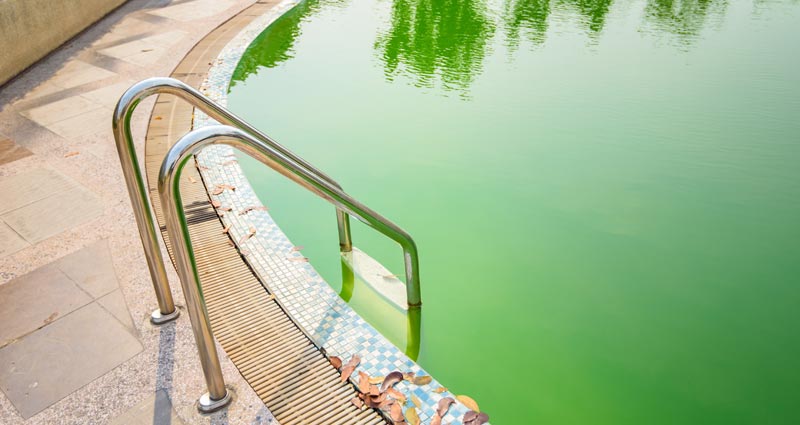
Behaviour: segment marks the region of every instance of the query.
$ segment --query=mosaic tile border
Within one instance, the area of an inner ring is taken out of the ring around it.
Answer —
[[[393,371],[412,372],[419,376],[428,374],[357,314],[324,280],[284,234],[263,206],[238,163],[232,147],[218,145],[206,148],[196,156],[201,174],[208,188],[215,188],[219,185],[232,185],[236,190],[225,189],[217,195],[209,195],[221,205],[217,211],[246,260],[293,318],[318,346],[346,361],[352,354],[358,354],[362,359],[357,371],[363,371],[371,376],[384,376]],[[226,45],[213,63],[200,91],[221,105],[226,106],[228,87],[237,64],[247,48],[260,33],[282,15],[297,5],[302,0],[284,0],[248,25]],[[420,402],[417,411],[423,423],[428,423],[433,418],[439,399],[456,396],[448,391],[438,393],[433,390],[443,386],[434,379],[428,385],[418,386],[404,380],[395,387],[411,399],[412,394]],[[443,419],[443,423],[462,424],[461,419],[468,409],[457,401]],[[194,129],[216,123],[200,111],[195,110]],[[253,229],[255,233],[251,238],[245,238]]]

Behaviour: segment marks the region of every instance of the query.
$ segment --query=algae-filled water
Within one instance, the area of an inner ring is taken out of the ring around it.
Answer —
[[[239,65],[230,92],[230,108],[339,181],[349,193],[405,228],[419,244],[423,293],[422,348],[418,361],[454,393],[471,395],[497,424],[800,424],[800,2],[793,0],[493,0],[308,0],[281,18],[255,41]],[[278,223],[337,291],[342,283],[334,208],[265,167],[243,158],[244,169]],[[354,244],[402,274],[401,249],[364,225],[354,224]],[[390,306],[363,302],[354,306],[370,318]]]

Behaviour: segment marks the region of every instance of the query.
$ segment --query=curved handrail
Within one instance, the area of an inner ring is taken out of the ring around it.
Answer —
[[[186,301],[186,306],[192,325],[209,391],[207,397],[211,404],[224,405],[230,397],[225,387],[202,290],[180,192],[180,179],[183,168],[198,151],[208,145],[225,144],[239,149],[343,210],[397,242],[403,247],[407,273],[407,294],[410,311],[418,311],[421,304],[420,296],[417,247],[412,238],[395,224],[359,202],[326,180],[302,166],[273,147],[243,131],[229,126],[215,125],[193,130],[181,138],[167,153],[159,173],[158,184],[159,194],[166,220],[167,231],[174,250],[176,263]]]
[[[263,133],[243,120],[212,101],[190,86],[178,80],[171,78],[160,77],[147,79],[134,84],[123,94],[115,107],[112,124],[117,149],[133,208],[159,307],[151,317],[151,321],[156,324],[164,323],[177,317],[179,312],[175,309],[156,233],[156,229],[145,183],[141,171],[131,131],[131,120],[135,109],[144,99],[154,94],[171,94],[186,101],[219,122],[239,128],[282,154],[316,176],[341,190],[340,186],[334,180]],[[337,217],[340,245],[340,251],[347,252],[352,249],[349,219],[346,213],[337,208]]]

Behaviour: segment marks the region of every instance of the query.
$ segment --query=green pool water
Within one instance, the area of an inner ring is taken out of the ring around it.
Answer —
[[[420,249],[423,301],[420,364],[455,393],[471,395],[497,424],[800,424],[800,37],[800,2],[794,0],[553,0],[307,0],[275,23],[251,45],[233,77],[228,104],[233,110],[335,178],[354,196],[414,235]],[[333,207],[245,157],[243,168],[278,223],[338,292],[342,275]],[[358,287],[352,305],[402,347],[402,315]],[[354,224],[354,243],[398,274],[402,273],[401,248],[365,226]]]

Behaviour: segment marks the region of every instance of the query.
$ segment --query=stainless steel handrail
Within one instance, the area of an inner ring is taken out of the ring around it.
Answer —
[[[151,323],[160,324],[177,318],[179,311],[175,309],[157,237],[153,214],[142,175],[131,131],[131,120],[135,109],[141,101],[154,94],[172,94],[198,108],[220,123],[231,125],[241,129],[282,154],[321,179],[340,189],[338,183],[269,137],[203,95],[195,89],[176,79],[162,77],[146,79],[133,85],[121,97],[115,108],[112,124],[115,140],[127,187],[133,208],[159,307],[151,316]],[[337,219],[341,252],[352,251],[352,245],[348,215],[337,208]]]
[[[180,192],[180,178],[183,169],[199,150],[208,145],[225,144],[239,149],[326,200],[332,204],[399,243],[403,247],[407,273],[410,278],[407,284],[409,308],[413,311],[418,311],[421,304],[420,297],[417,248],[412,238],[395,224],[359,202],[325,179],[314,173],[268,144],[241,130],[229,126],[217,125],[194,130],[182,137],[167,153],[159,173],[158,184],[159,194],[166,220],[167,231],[175,253],[175,259],[196,341],[209,393],[200,399],[208,404],[207,409],[211,410],[227,403],[229,398],[224,382],[205,303]]]

